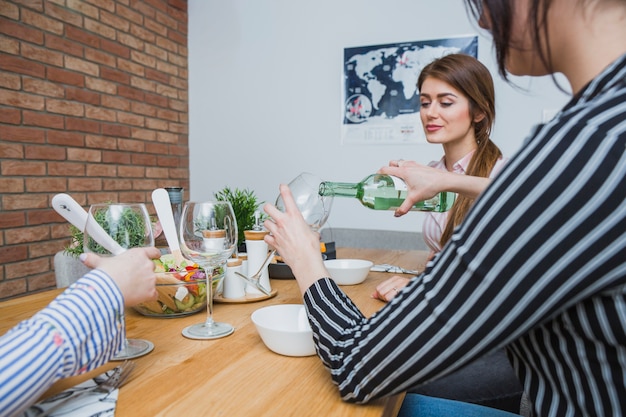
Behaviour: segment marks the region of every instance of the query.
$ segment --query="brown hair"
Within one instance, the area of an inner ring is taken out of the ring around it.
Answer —
[[[489,136],[495,119],[495,97],[493,81],[488,69],[475,58],[464,54],[449,54],[432,62],[423,68],[418,79],[417,87],[420,91],[425,78],[435,78],[448,84],[460,92],[468,99],[470,115],[472,120],[481,115],[484,117],[473,124],[477,147],[468,165],[467,175],[482,177],[488,177],[497,161],[502,155],[500,149],[491,141]],[[450,238],[454,230],[463,220],[475,200],[459,195],[449,213],[448,220],[441,237],[440,243],[443,247]]]

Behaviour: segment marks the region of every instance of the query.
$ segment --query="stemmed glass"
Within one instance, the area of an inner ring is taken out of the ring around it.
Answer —
[[[224,201],[208,201],[206,202],[188,202],[184,204],[179,227],[179,235],[181,251],[184,257],[197,263],[205,272],[207,283],[207,317],[205,322],[192,325],[185,328],[182,333],[185,337],[193,339],[214,339],[230,335],[234,330],[233,326],[227,323],[215,322],[213,318],[213,292],[224,276],[224,267],[228,259],[236,249],[238,233],[236,219],[230,202]]]
[[[295,202],[305,221],[313,231],[317,231],[323,227],[330,213],[333,199],[332,196],[320,196],[319,189],[322,180],[314,174],[304,172],[299,175],[288,184]],[[269,295],[269,291],[262,286],[260,282],[260,278],[264,269],[274,256],[277,250],[273,249],[268,255],[265,261],[256,273],[248,277],[238,273],[237,274],[263,292]],[[284,203],[280,193],[274,205],[281,211],[285,211]]]
[[[94,204],[90,207],[84,232],[84,238],[83,247],[85,252],[92,252],[102,256],[112,256],[131,248],[138,247],[147,247],[154,246],[154,239],[149,215],[145,204],[141,203],[126,204],[122,203]],[[126,338],[123,349],[114,356],[113,360],[124,360],[138,357],[153,351],[154,344],[147,340]],[[104,241],[111,241],[104,248],[98,241],[103,242],[102,230],[106,233]]]

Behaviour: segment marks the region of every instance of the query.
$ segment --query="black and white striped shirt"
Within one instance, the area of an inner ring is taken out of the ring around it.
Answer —
[[[443,252],[428,266],[426,271],[373,317],[366,319],[330,279],[319,279],[304,295],[319,355],[328,368],[345,401],[364,402],[404,390],[453,371],[488,352],[504,346],[539,416],[626,416],[626,56],[621,57],[585,87],[551,122],[537,127],[520,150],[478,200]]]

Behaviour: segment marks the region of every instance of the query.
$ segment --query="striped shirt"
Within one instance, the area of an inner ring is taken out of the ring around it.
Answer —
[[[119,289],[107,274],[100,270],[93,270],[77,281],[55,299],[51,304],[28,320],[21,322],[0,338],[0,415],[7,416],[16,415],[33,403],[56,381],[63,378],[92,370],[106,363],[122,347],[125,336],[125,328],[123,316],[124,306],[123,297]]]
[[[433,253],[439,253],[442,249],[440,241],[447,222],[450,211],[440,213],[436,212],[426,212],[422,228],[422,233],[424,241]],[[453,164],[452,172],[458,174],[466,174],[468,167],[475,150],[469,153]],[[490,173],[489,178],[494,178],[500,171],[509,158],[500,157],[494,165]],[[428,166],[446,171],[445,156],[438,161],[431,161]]]
[[[344,401],[363,402],[400,392],[446,374],[495,349],[505,348],[538,416],[626,416],[626,54],[598,75],[551,121],[534,129],[520,151],[507,164],[476,202],[448,244],[423,273],[371,318],[365,318],[330,278],[320,279],[305,292],[305,300],[319,356],[329,369]]]

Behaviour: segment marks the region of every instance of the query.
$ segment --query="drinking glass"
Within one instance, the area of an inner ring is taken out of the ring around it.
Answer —
[[[122,203],[114,203],[110,204],[94,204],[90,207],[84,232],[83,252],[92,252],[102,256],[111,256],[130,248],[154,246],[154,239],[149,215],[145,204],[141,203],[126,204]],[[123,349],[114,356],[113,360],[125,360],[145,355],[153,350],[154,344],[147,340],[126,338]],[[95,240],[102,241],[102,231],[109,235],[111,239],[105,238],[113,243],[103,246]]]
[[[233,326],[227,323],[215,322],[213,318],[213,292],[224,276],[224,267],[227,261],[236,249],[238,232],[235,214],[229,201],[208,201],[206,202],[186,202],[182,211],[179,229],[180,248],[184,257],[197,263],[205,272],[207,283],[207,317],[204,323],[199,323],[186,327],[182,332],[185,337],[193,339],[214,339],[230,335],[234,330]]]
[[[300,174],[288,184],[295,202],[305,221],[313,231],[317,231],[323,227],[330,213],[333,197],[331,196],[320,196],[319,189],[322,180],[313,174],[304,172]],[[237,274],[264,293],[269,295],[269,291],[260,284],[260,278],[263,271],[274,256],[277,250],[273,249],[268,255],[265,261],[256,273],[247,277],[239,273]],[[285,211],[284,203],[281,195],[279,194],[274,205],[281,211]]]

